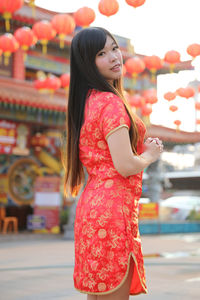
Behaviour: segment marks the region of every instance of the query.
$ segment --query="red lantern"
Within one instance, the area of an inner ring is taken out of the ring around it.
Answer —
[[[178,110],[178,107],[174,105],[170,106],[169,109],[173,112],[174,112]]]
[[[60,41],[60,48],[64,48],[64,42],[65,36],[71,34],[74,30],[76,25],[74,19],[74,18],[67,14],[58,14],[54,16],[51,22],[52,25],[56,32],[58,33]]]
[[[61,82],[61,86],[67,91],[65,92],[68,92],[70,81],[70,74],[69,73],[65,73],[63,74],[62,74],[60,78]]]
[[[191,97],[194,97],[195,93],[195,89],[189,86],[185,88],[185,98],[187,98],[187,99]]]
[[[46,93],[47,91],[46,81],[46,77],[38,79],[33,82],[34,88],[38,90],[38,91],[42,93]]]
[[[157,98],[157,93],[156,89],[152,88],[153,89],[145,90],[143,93],[143,95],[145,99],[146,103],[154,104],[157,103],[158,99]]]
[[[133,95],[132,95],[128,97],[128,101],[130,105],[136,108],[142,107],[142,106],[145,102],[144,98],[139,94],[135,94]]]
[[[123,64],[122,70],[123,74],[124,77],[127,72],[126,66]]]
[[[24,0],[0,0],[0,13],[2,13],[5,20],[6,31],[9,31],[10,29],[10,24],[9,20],[11,19],[13,13],[18,10],[23,6],[24,2]]]
[[[46,78],[46,87],[48,91],[52,94],[58,89],[61,87],[61,80],[57,77],[51,74]]]
[[[187,98],[187,99],[194,96],[195,95],[195,91],[194,88],[190,87],[185,87],[187,88],[181,88],[177,89],[176,94],[177,92],[177,95],[181,96],[179,97]]]
[[[39,21],[34,24],[32,30],[33,28],[33,31],[36,36],[41,43],[42,45],[42,50],[45,55],[47,51],[47,45],[48,41],[54,38],[56,34],[56,32],[53,28],[50,22],[46,21]]]
[[[147,0],[126,0],[127,4],[136,8],[137,7],[142,6],[145,2]]]
[[[175,120],[174,123],[175,125],[180,126],[181,122],[180,120]]]
[[[196,102],[195,105],[196,110],[200,110],[200,102]]]
[[[161,69],[163,64],[161,59],[157,56],[155,55],[151,55],[153,56],[146,56],[144,59],[144,63],[145,61],[146,68],[148,68],[152,74],[152,78],[154,79],[155,77],[155,73],[156,75],[157,70]]]
[[[152,108],[150,104],[145,104],[147,105],[142,106],[141,110],[141,114],[144,116],[149,116],[152,112]]]
[[[173,71],[175,64],[179,63],[180,61],[180,53],[178,51],[170,50],[172,51],[168,51],[165,55],[164,60],[165,62],[170,64],[170,72],[174,72]]]
[[[117,13],[119,9],[119,5],[117,1],[115,0],[100,0],[98,7],[99,10],[101,14],[108,16],[108,17]]]
[[[200,119],[197,119],[196,122],[197,125],[200,125]]]
[[[18,29],[17,29],[14,34],[14,35],[20,46],[24,51],[28,50],[29,47],[33,45],[37,42],[37,39],[32,30],[28,27],[23,27]]]
[[[175,120],[174,123],[176,126],[176,130],[179,131],[179,128],[181,124],[181,121],[179,120]]]
[[[9,61],[9,57],[11,56],[11,53],[15,52],[19,47],[19,45],[17,41],[13,35],[9,33],[5,33],[4,35],[0,36],[0,48],[2,51],[4,55],[5,61],[5,65],[8,65]]]
[[[164,98],[169,101],[171,101],[175,99],[176,98],[176,94],[172,92],[168,92],[164,94]]]
[[[83,7],[79,9],[74,13],[74,18],[77,25],[78,26],[88,27],[95,19],[95,13],[93,9],[87,7]]]
[[[128,58],[125,63],[125,67],[126,67],[128,73],[130,73],[133,77],[135,80],[136,78],[137,77],[139,73],[143,72],[145,68],[145,63],[138,57],[136,56],[132,58]]]
[[[187,53],[192,56],[193,59],[196,57],[200,55],[200,44],[192,44],[190,45],[189,45],[187,49]]]

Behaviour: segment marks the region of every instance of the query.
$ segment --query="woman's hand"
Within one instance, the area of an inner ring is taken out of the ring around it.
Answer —
[[[143,154],[141,155],[145,158],[148,159],[151,163],[156,161],[159,157],[160,155],[163,151],[163,145],[161,140],[158,139],[160,138],[152,138],[148,137],[144,144],[145,150]]]

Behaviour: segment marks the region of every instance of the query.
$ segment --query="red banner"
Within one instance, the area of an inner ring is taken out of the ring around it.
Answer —
[[[16,144],[17,132],[17,127],[16,123],[2,120],[0,122],[0,154],[11,154],[13,149],[14,148]]]

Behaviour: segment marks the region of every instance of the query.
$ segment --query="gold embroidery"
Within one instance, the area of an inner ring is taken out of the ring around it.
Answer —
[[[99,229],[98,234],[99,238],[102,239],[106,237],[107,233],[105,229]]]
[[[113,186],[113,181],[114,180],[110,179],[106,181],[104,186],[106,187],[104,188],[109,188]]]
[[[99,283],[98,286],[99,291],[101,292],[105,290],[106,288],[106,284],[104,283]]]
[[[147,290],[143,283],[142,279],[141,278],[138,266],[137,261],[133,253],[132,252],[129,254],[128,263],[128,264],[126,272],[124,277],[120,284],[114,288],[106,292],[97,292],[91,293],[93,292],[87,292],[80,290],[75,287],[75,289],[82,293],[86,294],[97,295],[103,295],[110,294],[114,292],[120,288],[124,283],[128,275],[130,266],[130,261],[131,255],[135,263],[136,269],[140,280],[141,286],[142,284],[143,291],[142,291],[138,293],[133,295],[138,295],[144,293],[142,294],[147,294]]]
[[[115,128],[108,133],[105,138],[106,138],[106,141],[108,137],[113,133],[119,129],[123,127],[127,127],[125,128],[129,129],[128,125],[124,124],[121,125]]]

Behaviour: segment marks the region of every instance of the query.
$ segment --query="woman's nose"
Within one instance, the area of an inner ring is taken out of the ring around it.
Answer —
[[[115,61],[117,58],[116,54],[112,52],[110,52],[109,57],[110,61]]]

